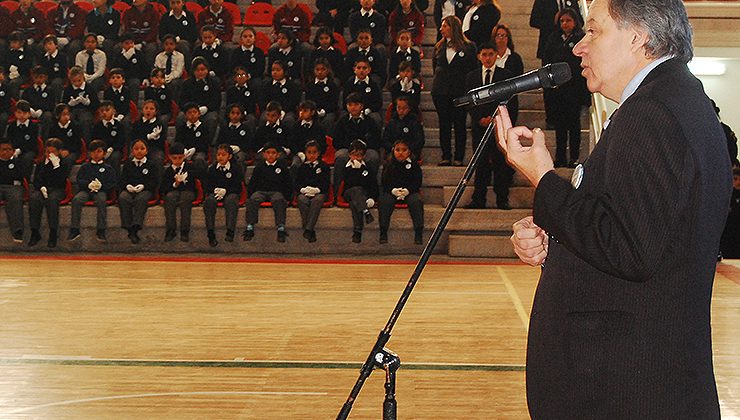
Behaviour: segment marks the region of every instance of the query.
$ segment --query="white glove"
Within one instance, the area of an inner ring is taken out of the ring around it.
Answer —
[[[44,199],[48,199],[48,192],[47,187],[43,186],[40,189],[40,191]]]
[[[315,187],[308,187],[309,189],[309,193],[311,193],[311,196],[314,196],[320,193],[321,191],[319,188]]]
[[[29,46],[34,44],[34,39],[32,38],[28,38],[26,41]]]
[[[291,149],[286,147],[282,147],[283,151],[286,156],[291,154]]]
[[[147,87],[151,84],[150,83],[149,79],[144,79],[143,81],[142,79],[141,85],[145,87]]]
[[[186,160],[188,160],[193,156],[195,152],[195,148],[184,149],[184,156]]]
[[[135,48],[131,48],[133,49],[126,50],[121,53],[127,60],[130,60],[133,55],[135,54],[136,50]]]
[[[361,168],[362,164],[360,161],[355,160],[351,160],[351,166],[352,168],[357,169]]]
[[[114,150],[112,147],[108,147],[104,156],[104,160],[105,158],[106,160],[110,157]]]
[[[184,183],[187,179],[188,177],[188,173],[186,172],[182,172],[184,173],[175,174],[174,178],[176,182],[180,183]]]
[[[96,178],[95,179],[91,181],[88,185],[88,189],[93,192],[98,192],[102,186],[101,182]]]
[[[162,131],[162,127],[158,125],[152,130],[153,131],[146,136],[148,140],[158,140],[160,137]]]
[[[401,188],[393,188],[391,191],[392,194],[398,199],[402,199],[402,193],[400,192]]]
[[[97,35],[97,41],[99,45],[102,45],[105,40],[105,37],[102,35]]]
[[[364,111],[365,115],[369,115],[372,112],[371,109],[367,108]]]
[[[208,112],[208,108],[205,106],[199,106],[198,109],[200,113],[201,116],[203,116]]]
[[[368,198],[366,201],[366,206],[368,209],[374,207],[375,203],[374,199],[372,198]]]
[[[304,153],[303,152],[299,152],[295,155],[302,161],[300,162],[305,162],[306,157]]]
[[[143,184],[139,184],[135,186],[134,189],[135,192],[138,193],[142,192],[144,190],[144,186]]]
[[[326,113],[325,109],[320,109],[317,111],[317,115],[320,117],[324,117],[326,114]]]
[[[14,157],[16,157],[16,159],[19,155],[20,157],[21,152],[22,152],[20,148],[16,148],[14,152]]]
[[[304,187],[300,189],[300,193],[302,194],[310,197],[309,194],[309,188],[311,187]]]
[[[214,46],[216,46],[216,47],[220,45],[221,45],[221,40],[218,38],[216,38],[214,42]]]
[[[232,149],[232,154],[236,154],[240,152],[240,147],[236,145],[230,145],[231,151]]]
[[[79,100],[79,102],[83,104],[85,106],[89,106],[91,102],[89,98],[85,96],[82,96],[85,94],[80,94],[80,96],[78,96]]]
[[[36,119],[40,118],[42,114],[42,110],[38,109],[38,110],[31,108],[31,116]]]
[[[143,49],[143,44],[141,43],[137,43],[134,45],[134,49],[138,51],[141,51],[142,47]]]
[[[66,45],[68,45],[70,41],[69,38],[65,37],[61,37],[57,39],[59,49],[63,49]]]
[[[133,185],[129,184],[127,185],[126,186],[126,190],[130,193],[135,193],[135,187]]]
[[[9,68],[9,77],[11,80],[14,79],[18,78],[20,75],[18,69],[18,67],[14,65],[11,65]]]
[[[56,169],[60,166],[60,161],[61,161],[60,157],[59,157],[54,154],[50,153],[49,156],[49,162],[52,163],[53,168]]]
[[[179,43],[181,40],[180,36],[176,36],[175,39],[176,43]]]
[[[409,190],[406,188],[400,188],[401,193],[404,198],[410,194]]]
[[[211,70],[210,72],[209,70],[209,74],[211,77],[215,77],[216,76],[215,71]]]
[[[73,107],[79,104],[80,102],[80,98],[78,97],[73,97],[68,101],[68,105],[72,107]]]
[[[123,114],[119,114],[114,117],[114,118],[116,121],[120,121],[119,122],[123,120],[124,116]]]
[[[214,191],[214,195],[216,199],[220,201],[221,200],[225,197],[226,191],[226,189],[222,188],[215,188]]]

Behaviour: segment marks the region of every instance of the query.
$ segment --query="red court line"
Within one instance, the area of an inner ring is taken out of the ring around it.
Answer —
[[[734,282],[740,286],[740,269],[732,265],[727,264],[723,263],[719,263],[717,266],[717,273],[721,274],[730,280]]]
[[[222,258],[194,257],[136,256],[125,255],[117,256],[71,255],[35,255],[12,255],[0,256],[0,260],[35,260],[68,261],[83,261],[144,262],[183,262],[206,263],[267,263],[300,264],[350,265],[357,264],[382,265],[416,265],[417,260],[380,260],[327,259],[293,258],[266,258],[228,257]],[[525,264],[517,260],[496,262],[480,261],[430,261],[427,265],[462,265],[485,266],[503,265],[516,266]]]

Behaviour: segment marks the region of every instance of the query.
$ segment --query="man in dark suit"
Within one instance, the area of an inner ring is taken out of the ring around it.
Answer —
[[[473,209],[482,209],[486,207],[486,199],[487,189],[491,182],[491,175],[493,171],[493,184],[496,197],[497,208],[507,210],[511,209],[508,200],[509,190],[514,172],[506,162],[505,157],[495,144],[488,143],[476,169],[472,201],[464,208]],[[489,42],[481,45],[478,55],[481,65],[466,75],[466,87],[468,91],[513,77],[511,71],[496,66],[497,51],[494,45]],[[468,109],[472,123],[472,147],[476,150],[490,122],[496,106],[495,102],[480,106],[473,106]]]
[[[731,192],[730,165],[720,125],[700,82],[689,71],[686,64],[692,57],[691,30],[683,3],[679,0],[645,0],[638,2],[594,0],[588,19],[586,36],[575,47],[590,89],[620,103],[588,160],[576,169],[571,183],[555,175],[542,130],[510,126],[504,107],[498,121],[497,135],[510,163],[536,186],[534,216],[515,223],[512,241],[519,257],[531,264],[544,264],[531,315],[527,360],[527,391],[530,414],[535,419],[626,418],[719,419],[720,413],[712,362],[710,303],[719,242]],[[532,147],[522,147],[521,139],[532,139]]]

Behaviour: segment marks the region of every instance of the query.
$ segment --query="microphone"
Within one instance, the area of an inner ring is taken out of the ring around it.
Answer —
[[[549,64],[539,69],[531,71],[522,75],[471,90],[465,95],[453,100],[453,105],[457,107],[468,105],[479,105],[491,102],[499,102],[507,100],[516,94],[523,92],[540,88],[540,87],[549,88],[555,87],[569,81],[572,77],[570,68],[568,64],[564,62]]]

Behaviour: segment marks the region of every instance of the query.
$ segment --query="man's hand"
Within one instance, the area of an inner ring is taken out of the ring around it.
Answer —
[[[505,153],[508,162],[528,179],[533,186],[537,187],[540,180],[545,174],[554,168],[553,161],[546,146],[544,133],[540,128],[530,129],[523,126],[513,127],[507,110],[505,106],[499,106],[499,112],[496,118],[496,135],[499,148]],[[530,140],[532,144],[526,147],[521,143]]]
[[[529,216],[518,221],[513,224],[513,234],[510,239],[514,247],[515,252],[523,262],[533,266],[541,265],[545,260],[547,256],[549,247],[549,238],[548,234],[533,222],[533,217]]]

